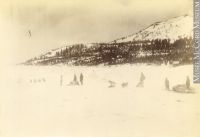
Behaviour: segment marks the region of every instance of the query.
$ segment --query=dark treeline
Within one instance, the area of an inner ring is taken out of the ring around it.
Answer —
[[[66,48],[56,53],[56,55],[52,57],[47,57],[44,55],[37,58],[32,59],[26,62],[26,64],[33,64],[33,61],[37,61],[37,64],[42,65],[48,65],[61,63],[73,65],[96,65],[100,64],[109,65],[129,63],[149,63],[160,64],[170,62],[168,63],[178,62],[178,64],[186,64],[192,62],[193,50],[193,42],[192,38],[181,38],[173,42],[169,42],[171,41],[167,39],[158,39],[150,41],[146,40],[147,41],[137,41],[121,43],[98,43],[94,44],[90,48],[83,44],[78,44],[70,46],[66,46]]]

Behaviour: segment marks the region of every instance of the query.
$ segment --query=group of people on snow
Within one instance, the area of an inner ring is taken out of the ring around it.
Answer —
[[[186,80],[185,84],[181,85],[177,85],[172,88],[172,90],[177,91],[183,92],[186,91],[186,92],[191,90],[192,89],[190,85],[190,79],[188,75],[186,78]],[[142,87],[140,88],[144,87],[144,82],[146,78],[143,72],[141,72],[139,81],[137,85],[135,86],[138,87]],[[166,90],[170,90],[170,83],[168,78],[166,76],[165,81],[165,88]],[[113,81],[109,80],[108,83],[109,81],[109,85],[108,87],[110,88],[115,87],[116,83]],[[123,88],[127,86],[128,86],[128,82],[125,82],[120,85],[123,87]],[[177,88],[174,88],[175,87]]]
[[[174,91],[179,91],[181,90],[184,91],[182,90],[187,91],[191,90],[190,81],[190,79],[188,75],[186,78],[186,81],[184,85],[177,85],[172,88]],[[165,78],[165,88],[166,90],[170,90],[170,83],[168,78]]]
[[[79,77],[79,81],[77,78],[76,74],[74,74],[73,81],[70,82],[69,85],[83,85],[84,79],[84,77],[82,73],[80,73]],[[140,88],[144,87],[144,82],[146,78],[143,72],[141,72],[139,81],[137,85],[135,86],[138,87],[142,87]],[[182,86],[184,86],[186,90],[190,90],[190,79],[188,75],[186,78],[186,83]],[[166,91],[167,90],[170,90],[170,83],[168,78],[166,77],[164,82],[165,86]],[[116,82],[109,80],[108,83],[109,81],[109,86],[107,87],[112,88],[116,86]],[[125,82],[120,85],[124,88],[128,86],[128,82]],[[61,77],[61,84],[62,82],[62,75]],[[174,88],[173,89],[174,91]]]
[[[79,81],[78,82],[76,74],[74,74],[73,82],[72,80],[69,85],[84,85],[83,84],[84,77],[82,73],[81,73],[79,77]],[[80,81],[80,84],[79,83]]]

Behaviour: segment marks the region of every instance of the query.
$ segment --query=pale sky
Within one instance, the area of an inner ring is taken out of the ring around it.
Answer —
[[[74,43],[104,42],[110,41],[134,33],[147,26],[157,21],[161,21],[170,18],[186,14],[192,14],[192,0],[0,0],[0,30],[1,28],[0,36],[1,56],[6,55],[5,57],[11,57],[10,55],[15,56],[10,59],[12,60],[19,61],[32,57],[50,49],[57,48],[65,44]],[[29,37],[29,29],[31,32],[31,37]]]

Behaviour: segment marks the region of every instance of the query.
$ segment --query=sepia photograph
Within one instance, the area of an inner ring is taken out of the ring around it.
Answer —
[[[200,39],[200,0],[194,0],[0,0],[0,137],[200,137]]]

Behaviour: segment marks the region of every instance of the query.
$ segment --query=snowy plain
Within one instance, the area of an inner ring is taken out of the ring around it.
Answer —
[[[56,66],[11,66],[2,68],[0,82],[1,86],[0,97],[0,136],[3,137],[200,137],[200,86],[192,84],[192,75],[193,65],[177,66],[179,67],[134,64],[134,65],[101,66],[91,67],[74,67],[58,65]],[[192,94],[186,93],[179,93],[165,90],[164,81],[166,77],[169,79],[171,89],[173,85],[181,84],[185,84],[186,76],[190,77],[192,87],[196,88],[196,93]],[[75,73],[78,79],[81,72],[84,76],[84,84],[81,86],[70,86],[68,85],[73,79]],[[146,78],[144,82],[144,87],[140,88],[136,87],[140,77],[142,71]],[[116,87],[112,88],[108,88],[109,84],[109,80],[116,82]],[[120,85],[124,82],[128,82],[128,86],[124,88]],[[61,74],[63,78],[62,87],[60,83]]]

